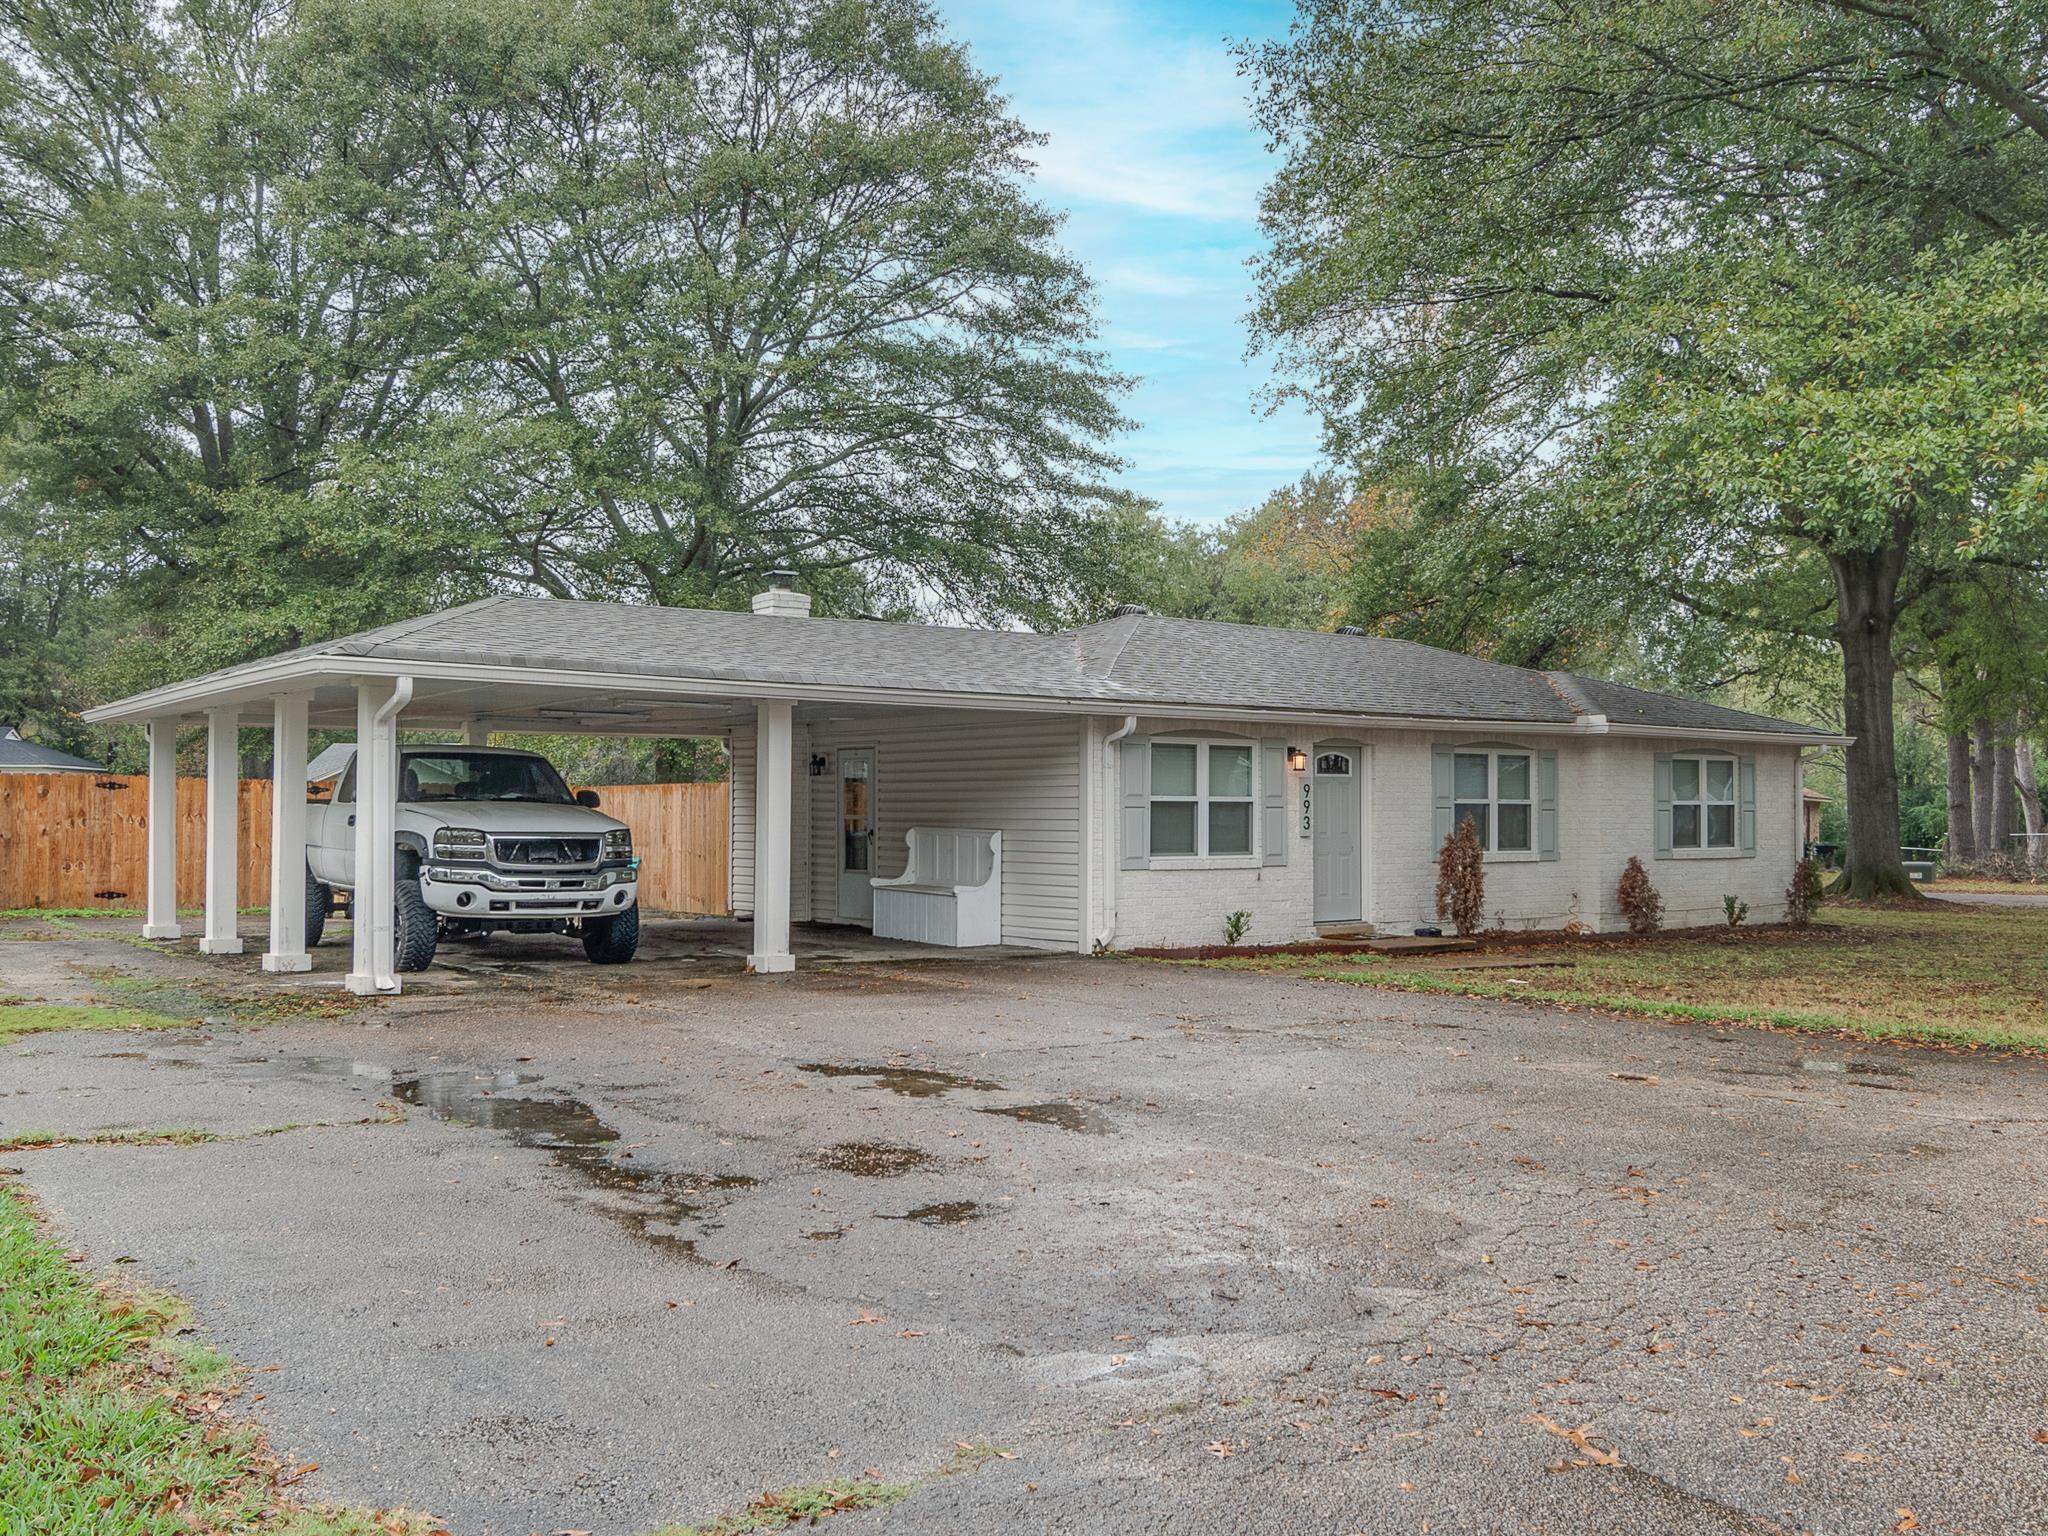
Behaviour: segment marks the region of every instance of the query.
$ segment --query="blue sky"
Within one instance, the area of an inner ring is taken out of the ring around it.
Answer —
[[[1115,367],[1142,380],[1125,405],[1140,426],[1117,446],[1130,465],[1124,483],[1159,502],[1167,516],[1209,523],[1254,504],[1317,463],[1319,438],[1312,419],[1296,406],[1267,416],[1256,397],[1269,376],[1264,364],[1244,357],[1252,279],[1246,263],[1260,248],[1256,197],[1272,166],[1249,113],[1228,40],[1280,35],[1292,14],[1284,0],[935,0],[950,33],[966,44],[977,67],[999,77],[1019,120],[1050,139],[1038,154],[1037,189],[1040,200],[1067,213],[1065,241],[1098,283],[1103,343]]]

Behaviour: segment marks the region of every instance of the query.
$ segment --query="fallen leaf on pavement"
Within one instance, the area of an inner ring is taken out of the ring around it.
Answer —
[[[1623,1464],[1618,1454],[1593,1445],[1588,1437],[1589,1424],[1570,1429],[1542,1415],[1531,1414],[1524,1421],[1566,1440],[1582,1453],[1590,1464],[1607,1467],[1618,1467]]]

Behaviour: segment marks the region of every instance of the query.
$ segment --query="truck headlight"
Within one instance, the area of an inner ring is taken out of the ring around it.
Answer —
[[[603,836],[603,853],[605,857],[621,857],[630,855],[632,851],[632,837],[629,829],[607,829]]]
[[[483,830],[469,828],[441,828],[436,830],[433,841],[434,852],[437,857],[455,859],[479,859],[483,857],[487,840]]]

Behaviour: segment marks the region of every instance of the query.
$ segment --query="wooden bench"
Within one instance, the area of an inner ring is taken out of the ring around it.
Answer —
[[[905,834],[910,853],[904,874],[893,879],[874,879],[874,935],[949,947],[968,947],[1001,944],[1001,834],[998,830],[945,827],[913,827]]]

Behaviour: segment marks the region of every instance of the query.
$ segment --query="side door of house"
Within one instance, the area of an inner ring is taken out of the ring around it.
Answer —
[[[1316,923],[1359,922],[1363,917],[1364,843],[1362,820],[1363,755],[1354,743],[1324,742],[1313,747],[1312,810],[1313,916]]]
[[[837,754],[839,778],[837,856],[838,868],[836,914],[841,922],[872,925],[873,909],[875,774],[875,752],[874,748],[841,748]]]

